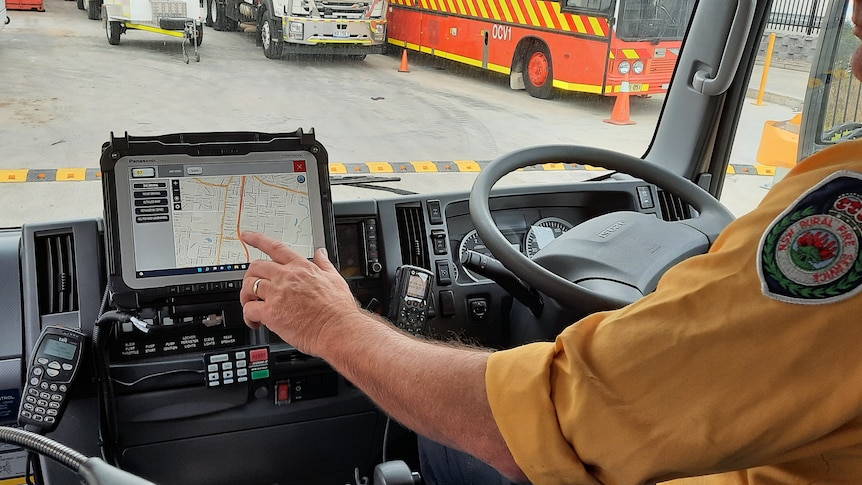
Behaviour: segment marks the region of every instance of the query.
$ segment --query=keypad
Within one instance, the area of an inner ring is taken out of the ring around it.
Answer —
[[[229,351],[208,354],[204,355],[207,387],[213,387],[243,383],[253,380],[261,379],[269,377],[269,370],[268,363],[269,351],[268,347],[259,347],[257,348],[233,349]]]

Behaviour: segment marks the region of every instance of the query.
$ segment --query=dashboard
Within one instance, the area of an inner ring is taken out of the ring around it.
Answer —
[[[296,484],[353,483],[355,475],[368,476],[383,456],[404,459],[416,469],[415,436],[393,423],[362,393],[320,360],[300,353],[267,329],[250,330],[243,324],[236,288],[219,287],[210,294],[193,298],[170,297],[164,306],[139,315],[142,320],[158,323],[160,313],[175,315],[174,326],[163,325],[144,335],[130,326],[108,327],[107,337],[95,338],[110,272],[105,220],[96,218],[35,223],[0,231],[0,271],[13,277],[0,279],[0,306],[3,312],[0,348],[0,391],[17,403],[6,407],[7,419],[13,419],[21,389],[21,376],[42,328],[51,325],[72,327],[95,337],[86,350],[105,362],[88,364],[70,395],[66,416],[49,436],[90,456],[105,456],[109,461],[160,484]],[[403,265],[419,266],[433,273],[427,322],[420,331],[430,338],[471,342],[496,349],[515,344],[507,319],[514,299],[494,281],[461,263],[467,250],[489,255],[470,218],[469,191],[336,201],[332,205],[337,264],[360,305],[383,315],[388,314],[396,270]],[[530,258],[570,228],[607,212],[632,210],[666,220],[685,218],[686,206],[655,187],[628,176],[612,175],[578,184],[504,187],[494,191],[489,203],[494,220],[512,246]],[[225,360],[238,367],[247,354],[265,355],[265,375],[258,361],[258,379],[237,384],[219,366]],[[46,482],[53,484],[79,483],[67,469],[45,462]]]
[[[335,204],[336,228],[340,269],[360,303],[367,308],[376,308],[386,316],[396,268],[404,263],[425,268],[434,272],[429,315],[425,331],[429,337],[468,339],[485,346],[502,348],[513,345],[506,327],[506,315],[513,298],[490,278],[465,267],[462,261],[469,250],[491,256],[471,221],[468,192],[414,195],[375,201],[347,201]],[[548,185],[497,189],[489,203],[495,223],[512,246],[528,257],[533,257],[550,242],[572,227],[602,214],[617,211],[637,211],[672,221],[683,217],[687,208],[672,196],[638,180],[625,176],[612,176],[607,179],[571,185]]]

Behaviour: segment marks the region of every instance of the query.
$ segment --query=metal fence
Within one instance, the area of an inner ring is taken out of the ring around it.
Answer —
[[[808,35],[818,35],[825,12],[827,1],[823,0],[774,0],[767,24],[767,29],[782,31],[798,32]]]
[[[830,87],[824,114],[823,127],[825,131],[822,136],[825,141],[836,141],[840,139],[854,139],[862,137],[862,82],[856,79],[850,72],[837,69],[830,75]]]

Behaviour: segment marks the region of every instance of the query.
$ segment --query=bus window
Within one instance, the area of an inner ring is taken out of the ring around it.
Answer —
[[[694,4],[694,0],[670,0],[666,1],[646,0],[622,0],[619,9],[619,26],[616,35],[625,40],[648,39],[652,38],[661,39],[681,39],[685,33]]]
[[[565,9],[578,10],[583,10],[590,11],[587,13],[605,12],[609,11],[611,4],[611,0],[565,0],[564,5]]]

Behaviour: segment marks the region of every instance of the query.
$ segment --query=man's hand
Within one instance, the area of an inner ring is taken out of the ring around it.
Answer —
[[[360,311],[347,284],[329,260],[325,249],[319,249],[315,252],[314,261],[310,262],[283,243],[259,233],[246,232],[241,235],[244,241],[267,254],[273,261],[258,260],[251,263],[244,277],[240,296],[245,322],[249,327],[254,328],[265,325],[302,352],[312,355],[319,355],[321,336],[340,321]]]

